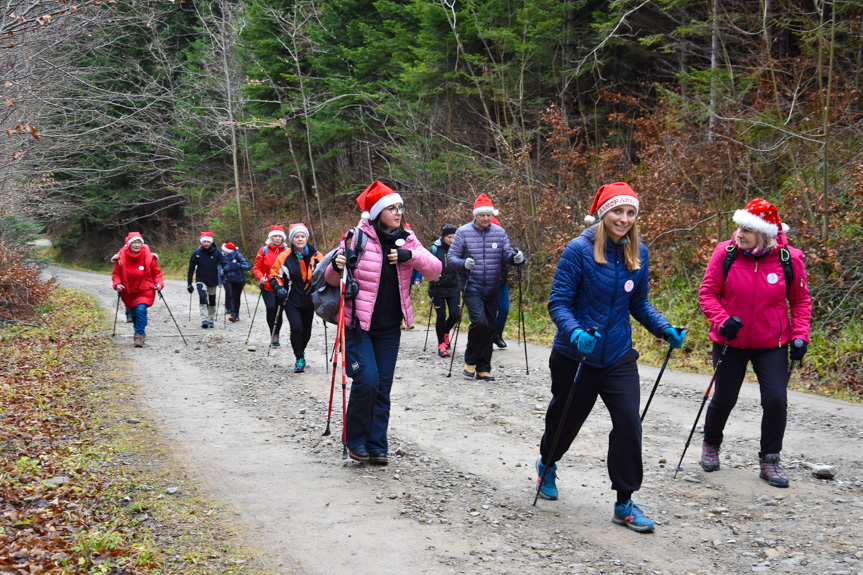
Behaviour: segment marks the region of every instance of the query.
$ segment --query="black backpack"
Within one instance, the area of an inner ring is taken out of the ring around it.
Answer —
[[[310,284],[310,293],[315,313],[325,321],[333,324],[337,324],[341,294],[339,285],[333,286],[328,283],[325,278],[325,270],[332,265],[332,260],[339,251],[338,245],[326,254],[313,271]],[[353,300],[357,292],[357,285],[352,276],[352,272],[362,255],[367,241],[367,234],[358,228],[351,228],[344,237],[344,242],[346,249],[346,256],[349,260],[345,292],[345,298]],[[352,238],[355,238],[354,248],[350,248]],[[354,317],[356,319],[355,301],[353,305]]]
[[[794,280],[794,275],[793,266],[791,260],[790,252],[786,246],[779,249],[779,255],[785,281],[786,295],[787,295]],[[722,265],[724,281],[726,280],[731,266],[736,259],[739,253],[738,247],[731,241],[726,248],[726,254]]]

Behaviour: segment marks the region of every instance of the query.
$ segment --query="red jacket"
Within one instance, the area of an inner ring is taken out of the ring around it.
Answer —
[[[736,231],[731,239],[718,244],[708,264],[699,291],[699,302],[705,316],[711,322],[709,336],[713,342],[724,344],[726,339],[719,333],[719,329],[730,316],[738,316],[744,324],[737,337],[730,343],[731,347],[743,349],[761,349],[781,346],[796,338],[809,342],[811,299],[807,284],[803,256],[800,250],[789,246],[783,233],[777,235],[777,248],[757,259],[740,250],[725,279],[722,268],[727,246],[736,239]],[[789,247],[794,275],[793,282],[786,294],[785,278],[778,250],[783,247]]]
[[[155,299],[155,285],[164,285],[162,273],[157,263],[157,259],[145,244],[137,255],[133,255],[128,246],[121,247],[112,274],[113,286],[115,290],[121,283],[125,288],[120,294],[126,308],[133,308],[141,303],[151,307]]]
[[[271,268],[277,257],[287,249],[286,245],[275,246],[268,244],[260,248],[256,256],[254,264],[252,268],[253,273],[257,281],[264,284],[264,289],[268,291],[273,291],[269,285],[268,279]]]

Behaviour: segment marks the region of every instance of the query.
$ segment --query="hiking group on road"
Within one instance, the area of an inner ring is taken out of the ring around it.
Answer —
[[[508,269],[526,264],[526,254],[512,245],[490,198],[482,192],[474,202],[471,221],[461,226],[442,224],[439,237],[426,250],[406,221],[403,196],[377,180],[356,198],[362,212],[359,224],[346,233],[337,247],[325,255],[310,245],[310,231],[304,224],[273,225],[251,266],[230,241],[216,249],[212,233],[201,232],[200,245],[190,257],[186,284],[190,297],[197,287],[202,329],[214,328],[219,286],[225,287],[225,317],[236,323],[247,271],[252,270],[265,306],[270,345],[279,347],[283,313],[288,320],[296,374],[306,371],[305,355],[315,313],[337,324],[332,354],[331,413],[337,368],[341,359],[343,399],[346,376],[352,380],[342,428],[343,457],[375,465],[388,465],[390,400],[402,331],[415,322],[410,288],[426,278],[435,322],[438,357],[453,356],[464,306],[470,319],[462,375],[475,381],[493,382],[492,347],[505,348],[502,334],[509,306]],[[585,221],[590,226],[569,242],[559,259],[548,302],[549,315],[557,328],[549,360],[551,391],[536,467],[536,497],[557,501],[556,470],[599,398],[611,416],[607,465],[612,490],[617,494],[611,521],[642,533],[654,530],[654,524],[632,499],[643,479],[638,352],[633,348],[631,317],[674,349],[682,348],[687,330],[672,325],[649,301],[649,252],[641,240],[638,224],[640,200],[631,186],[619,182],[599,187]],[[788,226],[782,223],[775,206],[759,197],[734,213],[736,228],[731,238],[718,244],[708,264],[697,296],[710,325],[716,388],[705,418],[701,465],[705,472],[718,472],[723,431],[738,398],[747,366],[751,363],[758,379],[762,406],[760,477],[776,488],[790,484],[779,464],[787,416],[787,386],[793,362],[802,360],[808,348],[811,304],[802,252],[788,245]],[[156,256],[134,231],[114,258],[113,284],[133,326],[135,347],[144,345],[147,310],[164,284]]]

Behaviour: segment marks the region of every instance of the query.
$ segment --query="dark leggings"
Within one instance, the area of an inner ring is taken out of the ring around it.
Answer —
[[[630,494],[640,488],[643,475],[641,444],[642,431],[639,412],[640,389],[636,361],[639,353],[632,349],[611,366],[603,368],[585,365],[582,372],[578,373],[579,362],[553,349],[549,361],[551,380],[552,399],[546,413],[545,431],[540,444],[540,451],[544,464],[556,463],[567,452],[599,396],[610,413],[612,425],[607,456],[607,466],[613,490]],[[564,420],[562,430],[554,453],[551,453],[552,443],[562,418]],[[567,399],[571,390],[573,395],[567,412]]]
[[[279,310],[280,310],[277,318],[276,316],[277,310],[277,303],[275,295],[272,291],[263,290],[262,295],[266,308],[266,312],[267,322],[271,333],[279,336],[282,323],[284,308],[283,306],[278,306]],[[275,330],[272,329],[275,324]]]
[[[289,301],[285,306],[285,312],[290,328],[290,341],[294,354],[297,359],[304,357],[304,351],[310,339],[313,319],[314,315],[314,310],[310,307],[297,307],[294,303]]]
[[[759,457],[769,454],[780,454],[782,447],[787,417],[788,353],[787,345],[774,348],[760,349],[739,349],[728,347],[716,374],[715,391],[707,410],[704,428],[704,441],[709,444],[719,446],[723,440],[723,431],[731,412],[736,404],[746,371],[747,364],[751,362],[758,380],[762,406],[761,439]],[[713,349],[714,366],[721,355],[723,346],[714,342]]]
[[[244,282],[239,282],[227,281],[224,283],[225,293],[225,309],[227,313],[239,314],[240,308],[241,298],[244,286]]]
[[[460,318],[459,314],[460,296],[457,294],[448,298],[438,297],[433,298],[433,303],[436,315],[436,323],[435,325],[438,345],[444,342],[444,335],[450,332]],[[449,317],[447,319],[447,308]]]

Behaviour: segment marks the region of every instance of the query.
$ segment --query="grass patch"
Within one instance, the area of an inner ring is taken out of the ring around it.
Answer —
[[[187,476],[151,424],[135,410],[134,389],[124,372],[106,370],[104,366],[117,364],[103,326],[107,320],[93,299],[78,292],[57,288],[51,300],[53,305],[45,309],[47,326],[0,329],[0,392],[4,401],[0,402],[0,493],[3,503],[0,531],[0,563],[13,567],[17,572],[88,573],[220,574],[263,572],[252,560],[253,552],[238,546],[236,533],[223,505],[203,497],[195,481]]]

